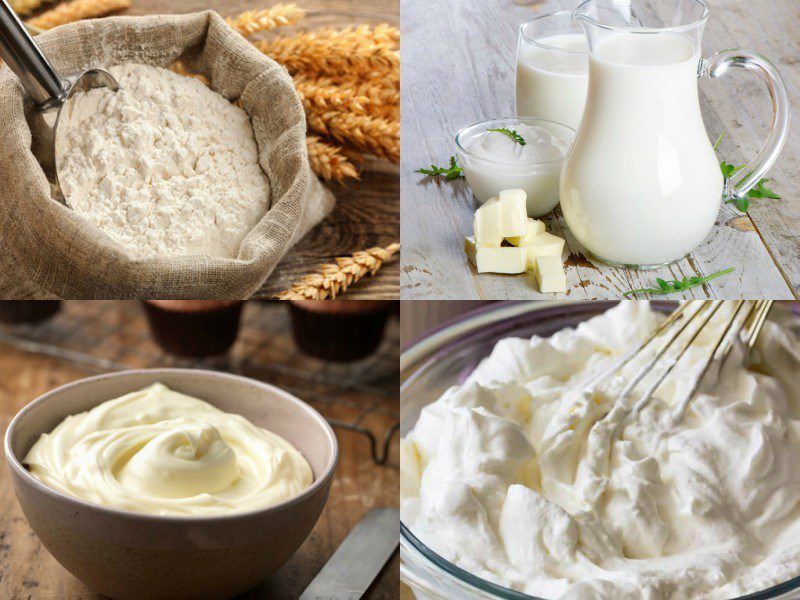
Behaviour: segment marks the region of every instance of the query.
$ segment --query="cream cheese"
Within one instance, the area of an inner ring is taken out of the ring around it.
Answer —
[[[149,387],[103,403],[89,411],[68,417],[50,433],[41,435],[23,461],[33,475],[49,486],[64,493],[111,508],[163,515],[212,515],[263,508],[292,498],[311,485],[313,477],[309,464],[291,444],[277,435],[255,425],[240,415],[226,413],[201,400],[173,391],[158,382]]]
[[[750,363],[738,347],[720,377],[707,382],[680,419],[672,411],[713,340],[703,337],[645,409],[612,434],[623,404],[618,395],[625,373],[600,397],[588,398],[581,392],[586,376],[641,341],[662,318],[645,303],[625,302],[604,314],[546,339],[502,339],[463,384],[452,388],[422,411],[415,427],[401,442],[401,501],[403,522],[424,542],[443,557],[478,576],[507,587],[544,598],[594,599],[729,598],[764,589],[800,575],[800,442],[800,337],[787,325],[767,322]]]

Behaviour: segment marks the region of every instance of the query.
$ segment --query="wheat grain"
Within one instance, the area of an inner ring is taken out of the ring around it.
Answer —
[[[348,144],[359,150],[372,153],[376,156],[389,159],[394,162],[399,162],[399,155],[400,129],[399,122],[365,115],[357,115],[348,113],[328,112],[320,115],[313,113],[306,116],[309,128],[316,132],[330,137],[341,143]]]
[[[383,76],[399,80],[399,54],[388,42],[378,42],[357,35],[355,31],[343,31],[339,37],[331,35],[336,30],[318,30],[287,37],[282,37],[256,43],[257,47],[263,52],[284,65],[292,74],[301,72],[322,75],[336,75],[344,73],[365,78]]]
[[[277,4],[269,8],[244,12],[234,18],[227,18],[228,24],[243,35],[248,36],[261,31],[270,30],[283,26],[295,24],[305,17],[306,11],[300,8],[295,4]]]
[[[314,32],[319,39],[338,40],[343,40],[350,39],[356,41],[368,40],[372,42],[387,46],[395,50],[399,49],[400,33],[397,28],[386,24],[382,24],[374,27],[364,24],[360,25],[352,25],[341,29],[329,28],[322,28],[318,29]]]
[[[323,113],[332,110],[346,111],[358,114],[377,114],[377,107],[365,96],[357,95],[353,90],[336,86],[329,86],[319,85],[313,82],[296,82],[296,88],[303,102],[307,112]]]
[[[61,25],[84,19],[98,17],[122,10],[130,7],[130,0],[72,0],[72,1],[61,4],[29,20],[27,24],[46,30]]]
[[[24,17],[30,14],[48,2],[50,0],[10,0],[10,4],[13,10],[20,16]]]
[[[400,249],[400,243],[394,243],[384,248],[376,247],[354,253],[352,256],[335,258],[335,264],[324,264],[319,266],[317,271],[305,275],[288,289],[276,294],[275,298],[283,300],[300,300],[311,299],[315,300],[334,299],[339,295],[346,292],[348,288],[368,274],[374,276],[381,267],[395,257]]]
[[[335,180],[341,183],[348,178],[359,179],[359,174],[356,168],[347,158],[338,147],[324,142],[318,136],[308,135],[307,144],[309,162],[313,171],[319,176],[327,181]]]
[[[356,96],[362,96],[368,99],[371,107],[366,111],[371,114],[378,113],[393,108],[400,109],[400,89],[391,78],[379,78],[364,82],[361,78],[345,74],[337,77],[312,77],[303,73],[299,73],[293,77],[298,89],[302,83],[314,86],[344,90]]]

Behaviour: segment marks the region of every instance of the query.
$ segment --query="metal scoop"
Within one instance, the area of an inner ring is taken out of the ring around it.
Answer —
[[[52,66],[36,44],[23,23],[6,0],[0,0],[0,56],[17,76],[36,106],[30,122],[33,137],[32,150],[51,181],[56,185],[57,194],[61,194],[58,182],[58,171],[56,161],[56,135],[61,109],[69,98],[77,92],[103,87],[116,91],[121,87],[113,76],[104,70],[92,69],[74,75],[62,76]]]

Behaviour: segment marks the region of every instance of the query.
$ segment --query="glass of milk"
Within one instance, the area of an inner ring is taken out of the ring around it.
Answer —
[[[528,117],[509,117],[476,123],[460,130],[455,138],[458,161],[473,192],[480,204],[497,195],[503,189],[524,189],[527,195],[527,211],[529,217],[539,217],[549,212],[559,203],[559,176],[564,159],[575,136],[575,131],[565,125],[548,120]]]
[[[519,29],[516,68],[516,115],[521,116],[537,117],[562,123],[576,130],[580,123],[588,87],[588,47],[585,33],[579,24],[573,21],[571,11],[561,11],[541,15],[521,25]]]

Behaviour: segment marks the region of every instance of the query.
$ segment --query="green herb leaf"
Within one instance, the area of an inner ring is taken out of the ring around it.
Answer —
[[[451,156],[450,159],[449,167],[440,167],[432,164],[430,169],[422,168],[415,170],[415,172],[429,176],[444,176],[446,180],[453,180],[463,176],[462,169],[457,164],[455,156]]]
[[[526,142],[523,137],[518,134],[515,130],[511,130],[506,128],[501,128],[491,129],[491,128],[486,130],[492,132],[497,132],[502,133],[508,136],[516,142],[522,146],[526,146]]]
[[[704,277],[697,276],[685,277],[681,280],[666,281],[660,278],[655,279],[659,288],[643,288],[624,292],[624,296],[634,295],[640,293],[655,295],[664,295],[675,292],[684,291],[688,289],[708,282],[714,279],[728,274],[734,271],[734,268],[728,268],[708,276]]]
[[[740,198],[733,198],[725,202],[733,205],[737,208],[736,209],[743,213],[747,213],[749,206],[749,200],[747,196]]]
[[[765,185],[770,179],[762,179],[742,198],[733,198],[725,202],[729,204],[733,204],[740,212],[746,213],[749,208],[749,198],[761,198],[780,199],[779,195]],[[736,166],[723,160],[720,163],[720,168],[722,173],[725,178],[729,179],[744,168],[747,165],[742,165]],[[715,151],[725,135],[724,131],[718,138],[713,147]]]
[[[773,191],[764,185],[770,180],[765,178],[760,180],[748,193],[747,196],[751,198],[761,198],[780,199],[780,197]]]

